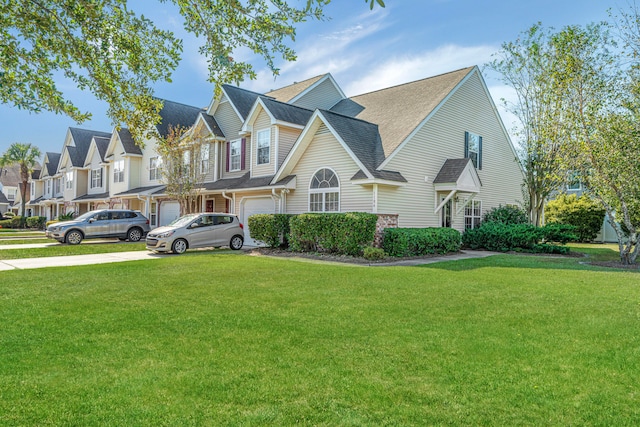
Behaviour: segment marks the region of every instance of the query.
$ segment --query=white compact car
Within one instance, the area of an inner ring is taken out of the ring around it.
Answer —
[[[223,213],[196,213],[182,216],[166,226],[161,227],[151,230],[146,236],[146,249],[156,252],[172,252],[176,254],[182,254],[188,249],[196,248],[229,246],[233,250],[242,249],[244,238],[243,226],[236,215]]]

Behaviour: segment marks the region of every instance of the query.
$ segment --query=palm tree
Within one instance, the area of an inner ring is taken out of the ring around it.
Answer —
[[[31,175],[37,163],[37,159],[41,156],[40,150],[31,144],[21,143],[13,143],[0,158],[0,167],[5,167],[14,165],[18,165],[20,169],[20,174],[21,182],[20,186],[21,198],[21,213],[22,211],[21,227],[24,228],[25,224],[26,201],[28,182]]]

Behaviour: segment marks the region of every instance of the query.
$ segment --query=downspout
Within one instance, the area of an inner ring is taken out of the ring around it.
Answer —
[[[276,194],[276,189],[274,188],[272,188],[272,194],[271,196],[275,203],[276,201],[277,203],[277,212],[275,213],[282,213],[281,210],[281,198],[280,196]]]
[[[235,205],[233,201],[233,198],[226,195],[226,191],[222,191],[222,197],[230,201],[230,209],[228,210],[232,211],[228,213],[234,213],[235,207]]]
[[[149,216],[150,196],[145,197],[147,198],[143,198],[139,195],[136,195],[137,199],[138,199],[144,202],[145,209],[144,210],[144,215],[148,218]]]

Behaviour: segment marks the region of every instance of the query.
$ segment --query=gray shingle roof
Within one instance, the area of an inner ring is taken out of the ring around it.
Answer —
[[[257,98],[264,95],[234,86],[225,84],[223,87],[229,99],[237,109],[238,113],[242,116],[242,120],[246,119]]]
[[[443,183],[455,183],[461,175],[467,165],[471,160],[468,158],[464,158],[462,159],[447,159],[444,163],[433,182],[434,184]]]
[[[327,75],[326,73],[322,75],[316,76],[300,82],[295,82],[292,84],[266,93],[266,95],[275,99],[282,102],[288,102],[297,96],[305,90],[314,84]]]
[[[384,160],[384,154],[377,125],[361,120],[338,114],[325,110],[321,110],[322,114],[327,120],[331,126],[340,136],[356,156],[363,164],[369,172],[373,173],[376,169]]]
[[[96,147],[100,156],[100,159],[104,162],[106,153],[110,140],[109,138],[99,137],[94,137],[94,140],[96,144]]]
[[[170,126],[188,128],[194,124],[198,115],[204,109],[166,100],[160,99],[163,103],[163,107],[159,114],[162,120],[156,127],[161,136],[165,137],[168,135]]]
[[[6,186],[17,187],[22,181],[20,174],[20,169],[18,165],[14,164],[0,168],[0,183]]]
[[[77,201],[96,200],[105,200],[110,198],[110,196],[109,192],[104,192],[106,193],[92,194],[87,194],[82,196],[76,197],[78,198],[73,199],[73,201]]]
[[[127,128],[122,128],[118,131],[118,135],[123,147],[125,154],[131,154],[142,155],[142,151],[140,147],[136,144],[130,132]]]
[[[66,148],[68,151],[73,167],[83,167],[90,145],[91,141],[93,137],[100,137],[109,138],[111,137],[111,133],[70,127],[69,130],[71,134],[75,147],[67,146]]]
[[[52,176],[56,174],[59,162],[61,155],[60,153],[46,152],[46,159],[48,160],[45,164],[47,171],[48,175]]]
[[[151,186],[139,187],[115,194],[115,196],[129,195],[141,193],[145,192],[149,192],[150,190],[162,188],[162,189],[166,186],[162,186],[154,185],[155,186]]]
[[[0,204],[9,204],[9,202],[4,193],[0,191]]]
[[[36,180],[40,178],[41,170],[42,169],[34,169],[32,173],[31,174],[32,179],[34,179]]]
[[[349,98],[354,103],[339,102],[333,110],[345,114],[357,113],[355,117],[378,125],[385,156],[389,156],[445,98],[475,67],[470,67],[424,79]]]
[[[374,178],[381,179],[389,181],[404,182],[408,181],[403,177],[401,173],[393,171],[380,170],[370,171]],[[366,174],[360,169],[351,179],[353,180],[364,179],[368,178]]]
[[[260,97],[266,107],[273,115],[277,120],[298,125],[305,126],[313,114],[313,111],[308,109],[288,104],[265,97]]]
[[[214,135],[220,137],[225,138],[224,132],[222,131],[214,117],[204,112],[200,112],[200,115],[206,123],[209,128],[210,128]]]
[[[256,188],[285,185],[293,179],[296,175],[290,175],[273,184],[271,184],[274,175],[252,178],[250,176],[250,172],[248,172],[244,175],[237,178],[224,179],[213,182],[204,183],[202,187],[207,190],[232,190],[241,189]]]

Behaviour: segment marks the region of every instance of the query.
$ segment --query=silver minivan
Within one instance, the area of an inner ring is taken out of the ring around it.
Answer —
[[[134,242],[140,241],[150,229],[149,220],[138,211],[119,209],[101,209],[87,212],[71,220],[58,222],[48,226],[46,230],[46,237],[65,243],[74,245],[79,243],[84,239],[107,238],[117,238]]]
[[[177,219],[168,225],[151,230],[146,236],[146,249],[156,252],[172,252],[176,254],[181,254],[191,248],[215,247],[228,246],[234,250],[242,249],[244,238],[243,226],[236,215],[224,213],[195,213],[185,215]]]

